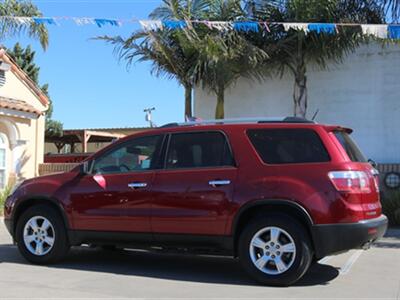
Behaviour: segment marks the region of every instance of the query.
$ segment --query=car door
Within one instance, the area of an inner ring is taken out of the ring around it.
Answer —
[[[156,238],[161,241],[169,236],[161,234],[186,234],[209,235],[220,235],[224,234],[227,216],[232,200],[235,181],[237,172],[229,143],[224,133],[217,131],[207,132],[174,133],[169,136],[168,147],[166,154],[164,169],[157,171],[153,185],[154,195],[151,223]]]
[[[151,231],[150,222],[151,201],[153,196],[151,189],[158,162],[160,149],[164,136],[160,135],[138,137],[116,146],[91,162],[90,173],[82,177],[73,189],[71,196],[71,204],[75,229],[84,230],[148,233]]]

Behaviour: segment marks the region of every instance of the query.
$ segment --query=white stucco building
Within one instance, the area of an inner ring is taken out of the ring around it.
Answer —
[[[308,77],[308,96],[309,102],[308,117],[311,118],[318,109],[319,111],[316,121],[320,123],[340,124],[354,129],[353,136],[366,155],[370,158],[380,163],[400,163],[400,46],[391,45],[384,48],[378,45],[360,47],[355,53],[348,56],[342,65],[333,65],[327,70],[319,70],[315,68],[309,68]],[[289,74],[281,78],[267,80],[263,83],[243,79],[238,81],[236,85],[226,92],[225,103],[225,118],[252,117],[265,117],[288,116],[293,115],[293,102],[292,97],[294,80]],[[199,88],[195,90],[194,115],[204,119],[213,119],[216,105],[216,96]]]
[[[11,59],[3,49],[0,49],[0,191],[8,185],[11,185],[17,181],[33,177],[38,175],[38,165],[43,162],[45,122],[45,113],[48,108],[48,98],[35,84]]]

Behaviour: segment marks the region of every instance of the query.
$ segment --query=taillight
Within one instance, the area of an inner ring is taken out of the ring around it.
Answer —
[[[365,172],[361,171],[335,171],[327,173],[335,188],[340,192],[355,193],[370,193],[371,191],[370,182],[368,176]]]

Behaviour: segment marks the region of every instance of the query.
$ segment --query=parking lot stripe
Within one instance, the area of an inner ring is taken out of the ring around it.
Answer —
[[[351,268],[361,255],[364,251],[364,250],[359,249],[361,250],[358,250],[350,257],[342,268],[340,268],[340,275],[345,275],[349,273],[351,269]]]
[[[325,264],[332,259],[332,256],[327,256],[318,261],[318,263],[323,264]]]

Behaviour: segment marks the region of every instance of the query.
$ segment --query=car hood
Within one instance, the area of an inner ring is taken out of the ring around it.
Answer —
[[[52,196],[55,192],[60,190],[66,183],[71,181],[79,176],[79,172],[72,171],[70,172],[60,173],[42,176],[26,180],[19,186],[16,192],[21,196],[30,195]]]

